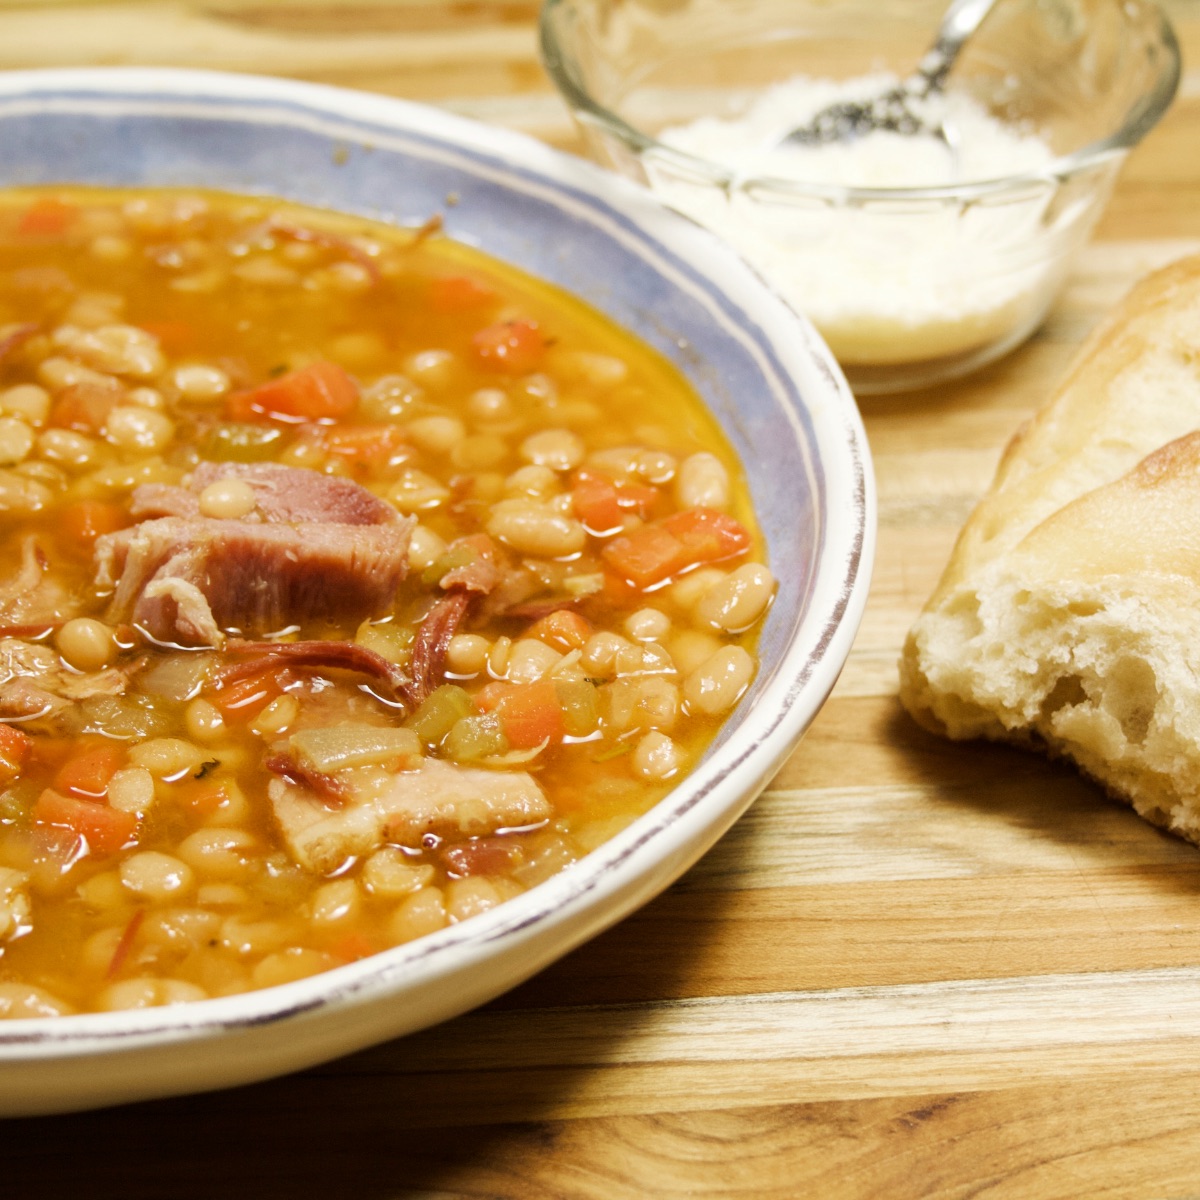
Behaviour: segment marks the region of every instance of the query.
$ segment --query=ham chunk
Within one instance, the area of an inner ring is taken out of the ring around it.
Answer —
[[[133,493],[131,511],[135,517],[173,516],[195,518],[200,516],[199,496],[211,483],[230,478],[247,483],[255,493],[256,507],[255,519],[268,522],[379,525],[395,521],[397,514],[391,506],[351,480],[310,470],[269,463],[246,464],[205,462],[199,465],[183,486],[156,484],[138,486]]]
[[[409,539],[414,522],[352,481],[274,464],[203,464],[182,487],[146,486],[135,491],[134,514],[155,514],[134,527],[96,539],[97,586],[114,589],[107,619],[135,624],[158,642],[189,646],[219,644],[227,631],[256,637],[315,620],[360,620],[386,613],[406,572]],[[199,495],[211,482],[229,476],[248,482],[256,496],[256,510],[239,519],[218,519],[200,514]]]
[[[458,840],[542,822],[551,816],[550,805],[538,784],[528,773],[471,768],[428,758],[417,769],[393,774],[381,788],[363,789],[342,806],[332,810],[307,789],[277,778],[269,786],[270,802],[288,848],[297,864],[317,873],[329,873],[350,857],[368,854],[387,842],[416,846],[427,833]]]
[[[131,621],[157,640],[188,645],[217,645],[221,631],[236,631],[246,635],[274,633],[292,624],[319,619],[360,619],[386,612],[406,571],[411,520],[398,520],[386,526],[272,525],[213,519],[161,518],[97,540],[97,584],[115,588],[109,611],[110,621]]]
[[[125,693],[129,674],[141,664],[130,664],[124,668],[110,667],[96,672],[80,673],[64,666],[58,653],[49,646],[10,637],[0,637],[0,718],[32,723],[30,728],[53,729],[55,718],[78,702],[96,696],[117,696]]]
[[[22,541],[20,561],[16,565],[0,565],[0,624],[7,626],[26,624],[50,623],[73,616],[78,609],[78,601],[70,596],[67,589],[47,568],[47,560],[35,537],[29,536]]]

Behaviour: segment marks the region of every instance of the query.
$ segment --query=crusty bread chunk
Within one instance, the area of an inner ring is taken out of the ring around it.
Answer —
[[[1200,843],[1200,431],[1200,258],[1182,261],[1142,282],[1089,341],[1060,389],[1008,447],[991,488],[964,527],[940,584],[908,635],[901,660],[901,700],[922,726],[957,739],[984,737],[1039,746],[1066,757],[1153,822]]]

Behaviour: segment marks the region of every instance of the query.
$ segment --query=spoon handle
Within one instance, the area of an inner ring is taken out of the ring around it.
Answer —
[[[922,96],[939,91],[965,43],[981,24],[995,4],[997,0],[953,0],[944,14],[935,43],[926,53],[917,69],[914,82],[918,94]]]

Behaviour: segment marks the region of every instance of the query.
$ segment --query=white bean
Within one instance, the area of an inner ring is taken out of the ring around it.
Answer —
[[[705,507],[723,509],[728,506],[730,499],[730,482],[728,472],[718,458],[707,452],[698,452],[684,459],[679,466],[675,482],[676,499],[682,508]]]
[[[687,676],[683,684],[683,696],[690,710],[708,715],[717,715],[729,711],[736,703],[753,677],[755,666],[753,657],[741,646],[724,646]]]
[[[56,635],[56,646],[67,663],[81,671],[94,672],[108,665],[116,654],[114,631],[109,625],[93,618],[78,617],[65,622]]]
[[[445,454],[465,436],[465,428],[462,421],[456,417],[445,415],[431,415],[417,418],[407,424],[407,431],[413,442],[420,448],[430,453]]]
[[[201,491],[198,498],[199,509],[202,516],[218,519],[240,519],[254,512],[257,506],[257,496],[253,487],[242,479],[229,477],[216,480]]]
[[[430,864],[414,864],[396,847],[384,847],[370,856],[363,865],[362,874],[363,885],[370,894],[384,898],[399,898],[417,892],[432,881],[434,869]]]
[[[70,343],[71,352],[89,366],[104,372],[140,379],[150,378],[162,370],[164,363],[163,356],[153,335],[135,326],[110,324],[92,330],[79,333]]]
[[[557,650],[536,638],[521,638],[514,643],[506,666],[506,678],[513,683],[529,683],[539,679],[550,671],[560,660],[562,656]]]
[[[148,850],[135,853],[121,863],[119,873],[123,885],[134,894],[153,901],[161,901],[180,898],[190,892],[194,883],[194,873],[187,864],[174,856],[158,851]]]
[[[566,429],[541,430],[526,438],[520,448],[521,455],[530,465],[546,467],[557,472],[572,470],[582,462],[585,451],[584,443],[578,435]]]
[[[29,929],[32,911],[32,904],[27,890],[28,876],[23,872],[12,868],[0,866],[0,942],[7,940]]]
[[[34,384],[19,384],[0,392],[0,412],[18,417],[35,427],[43,425],[48,417],[50,405],[50,397],[46,389]]]
[[[451,672],[461,675],[474,675],[485,669],[491,644],[485,637],[473,634],[457,634],[451,640],[447,648],[447,667]]]
[[[113,1011],[172,1005],[191,1002],[206,998],[208,993],[197,985],[183,980],[154,978],[138,978],[118,982],[107,987],[99,996],[97,1006],[100,1010]]]
[[[73,1011],[71,1006],[46,990],[30,984],[0,981],[0,1019],[31,1018],[66,1015]]]
[[[127,451],[157,452],[166,448],[175,436],[175,422],[163,413],[137,404],[116,406],[110,412],[105,422],[104,431],[107,440],[116,447]]]
[[[519,553],[548,558],[564,558],[579,553],[586,541],[586,532],[580,522],[557,512],[547,505],[530,500],[512,499],[495,504],[487,524],[487,532]]]
[[[653,730],[642,737],[634,748],[632,763],[634,773],[647,780],[661,781],[669,778],[679,771],[684,756],[674,741],[664,733]]]
[[[409,941],[442,928],[446,925],[448,918],[444,895],[440,889],[430,886],[410,895],[400,902],[390,922],[390,933],[393,940],[397,944]]]
[[[358,884],[353,878],[330,880],[317,889],[312,898],[311,919],[314,925],[324,929],[335,928],[355,920],[361,911],[362,899]]]
[[[203,750],[184,739],[165,737],[148,740],[132,747],[129,756],[132,764],[144,767],[157,777],[172,777],[188,771],[196,771],[208,757]]]
[[[19,417],[7,416],[0,418],[0,465],[13,465],[22,461],[32,452],[35,442],[35,435],[30,425]]]
[[[98,445],[95,440],[74,430],[51,428],[42,431],[37,438],[38,453],[45,460],[69,470],[82,470],[95,465],[98,459]]]
[[[110,807],[143,816],[153,805],[155,798],[154,780],[149,771],[141,767],[124,767],[115,772],[108,783],[107,797]]]
[[[738,633],[750,628],[764,613],[774,593],[775,581],[770,571],[761,564],[747,562],[716,583],[700,596],[695,605],[695,614],[701,622],[716,630],[728,633]]]
[[[209,827],[196,830],[186,836],[176,848],[180,858],[190,865],[204,878],[226,881],[243,876],[247,873],[259,846],[255,836],[243,829],[223,827]]]
[[[626,618],[624,625],[626,633],[637,641],[661,641],[669,633],[671,626],[670,618],[659,610],[652,608],[644,608],[636,611]]]

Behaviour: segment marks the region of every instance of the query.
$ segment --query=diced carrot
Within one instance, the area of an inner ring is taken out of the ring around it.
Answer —
[[[329,951],[333,956],[346,962],[356,961],[370,956],[382,948],[374,943],[363,933],[359,931],[354,931],[346,934],[340,938],[329,947]]]
[[[586,618],[569,609],[560,609],[541,618],[532,624],[526,635],[535,638],[565,653],[575,649],[581,649],[593,632],[593,626]]]
[[[603,548],[602,555],[607,564],[621,576],[640,588],[645,588],[664,581],[689,565],[686,548],[680,540],[659,524],[650,524],[618,537]]]
[[[403,429],[399,425],[381,424],[372,424],[327,429],[322,440],[326,450],[344,461],[376,471],[403,462],[410,454]]]
[[[9,725],[0,723],[0,784],[8,784],[20,777],[22,771],[29,758],[33,743],[32,739],[22,731]]]
[[[485,327],[472,337],[472,345],[476,355],[484,365],[492,369],[515,375],[525,374],[536,369],[542,360],[547,343],[539,326],[534,322],[522,318]]]
[[[429,296],[431,307],[441,313],[455,313],[479,309],[495,301],[498,293],[488,284],[471,276],[457,275],[436,278],[430,281]]]
[[[23,235],[52,236],[61,234],[75,218],[78,212],[77,206],[58,197],[50,196],[36,199],[19,219],[17,229]]]
[[[700,564],[720,561],[744,552],[750,545],[749,533],[737,520],[717,510],[705,508],[692,508],[617,537],[604,548],[602,554],[608,566],[637,587],[646,588],[663,582],[682,571]]]
[[[126,752],[123,746],[105,740],[85,746],[65,761],[55,775],[55,787],[74,796],[96,799],[105,796],[110,779],[122,766],[126,759]]]
[[[33,806],[32,817],[36,824],[54,826],[64,828],[85,839],[90,850],[98,855],[110,855],[131,842],[136,835],[138,820],[136,814],[112,808],[107,803],[65,795],[52,789],[45,789]]]
[[[650,514],[660,496],[659,490],[653,486],[627,481],[618,482],[603,472],[585,468],[576,472],[572,481],[572,503],[575,514],[593,534],[602,535],[619,530],[624,512],[634,512],[644,518]]]
[[[718,510],[697,506],[674,514],[662,521],[663,526],[686,546],[693,562],[709,563],[723,560],[745,552],[750,547],[750,536],[744,526],[734,518]]]
[[[636,607],[644,602],[644,595],[640,589],[612,570],[606,570],[604,574],[603,585],[600,595],[604,602],[612,608],[622,609]]]
[[[347,416],[356,408],[359,397],[357,385],[341,367],[329,361],[318,361],[247,390],[233,393],[227,400],[226,410],[230,420],[246,422],[262,417],[293,423],[308,421],[326,422]]]
[[[508,695],[517,685],[503,681],[493,680],[481,688],[471,696],[475,708],[481,713],[490,712],[496,708],[504,697]]]
[[[52,426],[70,429],[78,432],[95,433],[103,428],[112,409],[116,406],[121,394],[118,387],[107,387],[94,383],[77,383],[68,386],[59,393],[50,410],[48,422]]]
[[[214,781],[206,779],[194,780],[184,779],[175,784],[172,789],[172,801],[178,808],[187,810],[197,817],[208,818],[218,811],[228,798],[227,784],[223,781]]]
[[[275,674],[277,667],[251,676],[236,680],[214,691],[212,695],[213,701],[226,719],[248,720],[256,716],[273,700],[283,693]]]
[[[138,327],[155,337],[162,348],[170,353],[178,353],[186,350],[195,344],[197,331],[195,325],[182,320],[139,321]]]
[[[631,482],[618,482],[617,487],[619,505],[626,510],[632,510],[644,518],[649,516],[662,494],[658,488],[650,485]]]
[[[622,513],[616,484],[612,479],[600,473],[587,471],[578,471],[574,479],[571,494],[574,514],[595,536],[617,531],[622,525]]]
[[[88,499],[75,502],[64,507],[58,521],[58,529],[67,538],[85,548],[90,547],[99,536],[117,531],[129,524],[129,517],[124,507],[112,502]]]
[[[527,684],[515,685],[497,706],[502,729],[511,747],[515,749],[526,749],[538,746],[547,740],[560,741],[564,734],[563,716],[554,681],[546,677]]]

